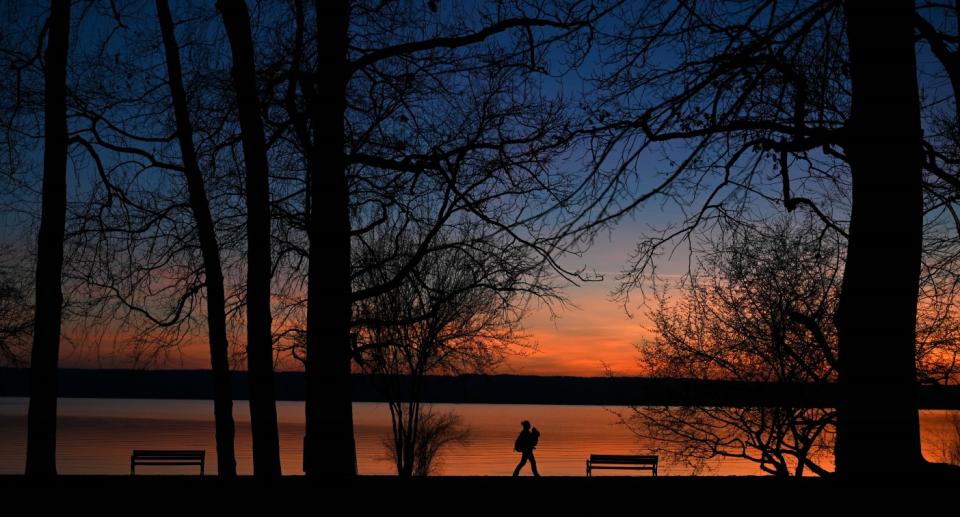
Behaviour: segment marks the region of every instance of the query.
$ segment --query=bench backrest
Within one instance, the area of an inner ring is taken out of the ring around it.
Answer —
[[[205,456],[205,451],[201,450],[133,450],[132,459],[137,460],[203,460]]]
[[[658,456],[652,455],[617,455],[591,454],[590,459],[591,464],[643,464],[656,465],[658,462]]]

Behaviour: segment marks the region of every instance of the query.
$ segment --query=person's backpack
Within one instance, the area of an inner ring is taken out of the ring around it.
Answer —
[[[538,429],[534,428],[533,428],[531,432],[531,436],[529,445],[531,449],[536,447],[538,443],[539,438],[541,434]]]

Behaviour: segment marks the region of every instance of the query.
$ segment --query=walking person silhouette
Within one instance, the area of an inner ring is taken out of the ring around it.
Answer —
[[[529,461],[532,469],[533,475],[539,477],[539,473],[537,469],[536,460],[533,454],[533,450],[536,446],[539,439],[540,433],[535,427],[531,429],[530,421],[524,420],[521,424],[523,428],[515,442],[515,451],[522,453],[521,460],[513,472],[513,476],[518,476],[524,465]]]

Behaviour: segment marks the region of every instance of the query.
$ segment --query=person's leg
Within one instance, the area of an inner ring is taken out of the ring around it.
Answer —
[[[518,476],[522,467],[526,464],[527,460],[527,453],[523,453],[522,457],[519,463],[515,469],[513,475],[514,476]]]
[[[530,462],[533,475],[538,477],[540,476],[538,472],[537,467],[536,461],[532,451],[529,454],[529,460]]]

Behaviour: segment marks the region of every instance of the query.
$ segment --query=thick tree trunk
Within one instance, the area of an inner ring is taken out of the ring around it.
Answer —
[[[189,201],[197,227],[198,237],[204,264],[207,301],[207,323],[213,380],[218,476],[236,476],[236,466],[234,446],[235,426],[232,413],[232,387],[228,356],[228,341],[226,331],[224,283],[218,242],[202,175],[199,166],[193,141],[194,132],[190,119],[182,77],[182,69],[179,50],[175,35],[174,25],[167,0],[155,0],[162,34],[178,139],[184,166],[184,173],[189,192]]]
[[[853,174],[853,201],[849,234],[849,247],[837,317],[841,391],[836,450],[836,472],[849,476],[862,476],[876,473],[912,471],[921,464],[915,359],[915,329],[922,242],[921,131],[912,18],[913,2],[906,0],[881,3],[847,1],[846,8],[851,67],[852,105],[845,148]]]
[[[267,152],[258,96],[249,13],[244,0],[218,0],[217,6],[221,13],[230,43],[233,59],[232,72],[236,94],[246,174],[248,268],[247,291],[247,347],[254,475],[272,477],[279,476],[281,472],[274,386],[270,294],[271,270],[271,236],[269,202],[269,182]]]
[[[311,182],[312,212],[309,224],[310,257],[308,286],[306,428],[304,448],[304,470],[307,475],[353,476],[357,473],[352,411],[351,374],[352,347],[350,332],[352,308],[350,274],[351,245],[350,239],[349,198],[344,151],[344,125],[346,85],[349,74],[347,59],[347,30],[349,22],[349,6],[347,0],[316,0],[319,65],[316,78],[318,102],[313,103],[313,130],[317,156],[326,165],[322,170],[318,167]]]
[[[35,318],[31,360],[31,385],[28,419],[26,474],[33,476],[56,476],[56,434],[58,385],[57,381],[62,305],[63,300],[61,286],[66,206],[67,125],[66,112],[66,73],[70,20],[70,0],[53,0],[48,27],[48,44],[45,56],[45,140],[43,164],[42,209],[37,248]]]

